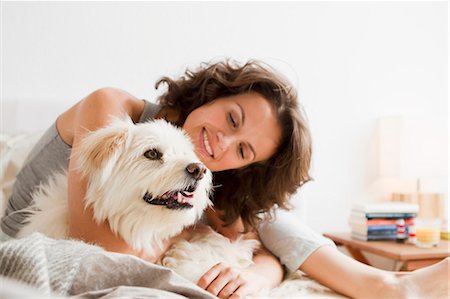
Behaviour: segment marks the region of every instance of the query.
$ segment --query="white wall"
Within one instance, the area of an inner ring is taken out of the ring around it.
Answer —
[[[351,203],[380,197],[373,187],[377,180],[376,141],[377,117],[396,114],[422,116],[431,119],[443,133],[444,146],[448,146],[448,2],[401,2],[255,2],[239,3],[202,2],[74,3],[36,2],[30,3],[2,2],[1,29],[2,53],[2,88],[1,97],[3,102],[33,100],[39,102],[53,103],[60,110],[70,106],[87,94],[100,87],[111,86],[122,88],[139,97],[155,99],[154,82],[163,75],[178,76],[187,66],[194,67],[200,62],[223,57],[232,57],[242,61],[251,58],[262,59],[285,73],[299,90],[300,99],[308,115],[314,140],[313,182],[308,184],[294,199],[302,209],[298,214],[319,231],[347,230],[346,220]],[[25,111],[26,107],[17,105],[29,117],[20,117],[20,128],[43,128],[52,122],[56,112],[49,113]],[[448,192],[448,175],[438,179],[437,190]],[[8,130],[7,120],[14,122],[3,110],[3,130]],[[448,173],[446,156],[441,163]]]

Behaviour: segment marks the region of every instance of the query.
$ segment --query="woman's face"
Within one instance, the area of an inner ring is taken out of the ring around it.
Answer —
[[[252,163],[269,159],[275,152],[281,137],[281,130],[278,122],[275,108],[261,94],[254,92],[219,98],[192,111],[188,116],[183,126],[195,145],[196,152],[202,162],[212,171],[219,171],[239,168]]]

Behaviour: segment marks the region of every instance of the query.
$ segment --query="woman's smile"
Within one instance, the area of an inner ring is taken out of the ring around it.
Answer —
[[[212,149],[208,136],[206,129],[207,128],[203,128],[202,135],[202,142],[204,149],[209,156],[213,158],[214,158],[214,152]]]

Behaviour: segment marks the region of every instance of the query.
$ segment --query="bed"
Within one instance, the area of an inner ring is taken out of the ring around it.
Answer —
[[[216,298],[169,269],[145,261],[130,255],[108,252],[99,247],[74,240],[53,240],[39,233],[35,233],[24,239],[1,241],[0,246],[0,298],[22,298],[28,296],[51,296],[81,298],[115,298],[119,297],[134,298]],[[0,171],[0,207],[2,212],[12,187],[16,175],[30,149],[51,122],[44,120],[54,119],[56,114],[55,109],[60,106],[39,104],[35,110],[28,105],[11,102],[2,105],[2,132],[0,132],[0,154],[1,158]],[[287,277],[280,287],[272,291],[271,297],[284,298],[346,298],[311,280],[300,272],[296,272]],[[27,114],[18,116],[18,111],[22,111],[23,107],[27,107],[28,114],[36,115],[36,109],[42,113],[39,118],[41,123],[35,126],[28,127],[21,124],[21,120],[27,119]],[[49,114],[48,118],[41,117]]]

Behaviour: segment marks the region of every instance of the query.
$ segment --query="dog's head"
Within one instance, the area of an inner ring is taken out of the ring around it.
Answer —
[[[96,221],[108,220],[112,230],[117,232],[137,249],[145,247],[144,240],[158,242],[179,232],[186,226],[193,224],[201,215],[203,211],[210,203],[209,197],[212,184],[212,173],[200,162],[195,153],[192,143],[184,131],[163,120],[158,120],[133,125],[131,120],[115,119],[110,125],[86,135],[82,140],[75,153],[80,173],[89,180],[86,196],[86,205],[92,206]]]

